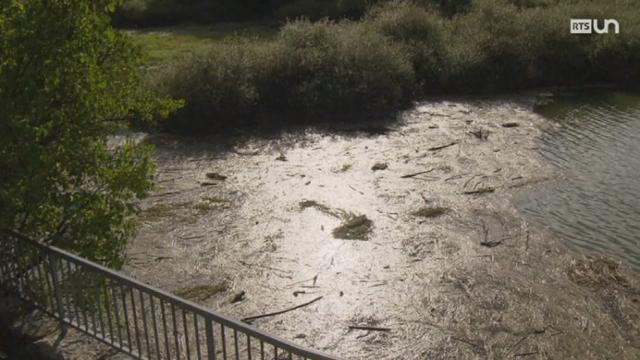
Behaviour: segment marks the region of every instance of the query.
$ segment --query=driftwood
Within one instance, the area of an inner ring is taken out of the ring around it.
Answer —
[[[387,332],[392,330],[389,328],[378,327],[364,326],[349,326],[349,329],[352,330],[359,330],[378,331],[382,331]]]
[[[495,188],[491,187],[487,187],[483,188],[480,188],[476,190],[466,191],[463,192],[463,194],[468,195],[478,194],[491,193],[495,192]]]
[[[274,316],[289,312],[309,305],[316,302],[323,298],[323,296],[319,296],[319,297],[305,303],[283,310],[264,314],[243,318],[242,321],[245,322],[261,318]]]
[[[455,141],[444,145],[428,148],[429,151],[435,151],[443,149],[457,144],[457,142]]]
[[[402,178],[411,178],[420,175],[432,172],[434,170],[433,168],[428,170],[415,173],[404,175],[400,177]]]

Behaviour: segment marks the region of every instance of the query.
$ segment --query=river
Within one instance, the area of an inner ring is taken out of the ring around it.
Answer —
[[[620,92],[600,90],[576,93],[561,93],[556,95],[552,103],[536,110],[555,125],[544,129],[540,138],[540,153],[560,174],[557,180],[547,183],[519,199],[518,206],[532,221],[546,227],[573,249],[584,252],[595,252],[615,257],[640,270],[640,95]]]

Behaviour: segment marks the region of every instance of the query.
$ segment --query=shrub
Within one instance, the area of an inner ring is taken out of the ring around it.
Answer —
[[[187,104],[174,119],[173,124],[183,129],[208,128],[219,128],[245,121],[257,120],[256,115],[285,115],[289,119],[300,121],[306,118],[342,119],[351,115],[392,109],[409,100],[414,82],[413,70],[403,51],[378,34],[367,31],[350,23],[317,22],[297,21],[286,25],[275,42],[258,44],[239,41],[219,47],[208,53],[195,55],[183,61],[183,65],[173,67],[157,80],[158,86],[174,96],[186,99]]]
[[[177,115],[185,128],[197,126],[215,127],[239,123],[239,119],[254,121],[265,115],[284,115],[289,119],[343,118],[396,108],[420,93],[457,92],[492,92],[544,85],[577,85],[589,82],[617,82],[636,85],[640,79],[640,12],[635,11],[631,0],[612,0],[604,4],[581,0],[561,3],[555,0],[477,0],[451,16],[443,16],[441,6],[448,1],[417,0],[383,2],[369,9],[361,21],[296,21],[285,24],[275,42],[237,42],[220,47],[210,53],[193,57],[165,78],[169,94],[187,99],[187,107]],[[574,35],[569,32],[570,18],[617,18],[622,26],[620,35]],[[330,14],[328,4],[354,4],[357,9],[361,2],[342,0],[323,2],[319,0],[300,0],[278,4],[312,14]]]
[[[441,84],[446,82],[445,63],[445,49],[443,29],[443,20],[435,13],[426,8],[411,2],[401,1],[396,1],[372,8],[365,18],[365,25],[370,27],[373,31],[377,32],[390,39],[394,43],[400,44],[408,55],[413,65],[420,88],[427,91],[433,91]]]
[[[175,64],[163,70],[164,73],[156,75],[156,87],[163,89],[165,93],[172,94],[187,101],[187,105],[175,114],[170,125],[182,129],[196,131],[206,128],[219,128],[239,120],[246,121],[250,120],[255,113],[259,98],[256,86],[256,80],[259,68],[263,66],[261,55],[266,50],[260,49],[258,45],[252,45],[245,42],[223,44],[204,53],[193,54],[181,60],[179,64]]]
[[[338,24],[327,21],[312,23],[304,20],[287,24],[282,30],[279,41],[279,60],[272,68],[271,78],[267,79],[264,93],[268,96],[268,102],[272,108],[280,110],[293,108],[308,116],[316,116],[329,111],[350,113],[376,111],[390,109],[402,103],[410,93],[414,80],[413,70],[402,50],[383,37],[347,22]]]

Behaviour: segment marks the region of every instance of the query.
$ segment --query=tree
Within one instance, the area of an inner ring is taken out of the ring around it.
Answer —
[[[1,0],[0,5],[0,229],[16,232],[72,251],[84,257],[117,268],[123,264],[123,250],[135,227],[136,202],[145,196],[152,187],[151,175],[154,168],[148,147],[132,140],[123,130],[133,121],[151,123],[177,109],[179,102],[158,97],[143,85],[138,51],[130,43],[126,35],[115,30],[110,25],[109,14],[114,11],[119,2],[114,0]]]

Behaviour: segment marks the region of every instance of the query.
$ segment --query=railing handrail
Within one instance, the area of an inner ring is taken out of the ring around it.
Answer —
[[[67,260],[87,270],[101,274],[123,285],[128,286],[146,294],[155,296],[168,302],[180,308],[201,316],[205,319],[224,325],[232,329],[248,335],[284,350],[294,353],[299,356],[303,356],[306,358],[322,360],[332,360],[337,358],[318,351],[306,348],[284,339],[269,334],[248,324],[235,320],[231,318],[215,312],[195,303],[172,294],[150,285],[141,282],[133,278],[106,267],[83,258],[51,245],[45,245],[31,239],[13,234],[10,237],[22,242],[26,242],[35,247],[46,254],[51,254]]]

